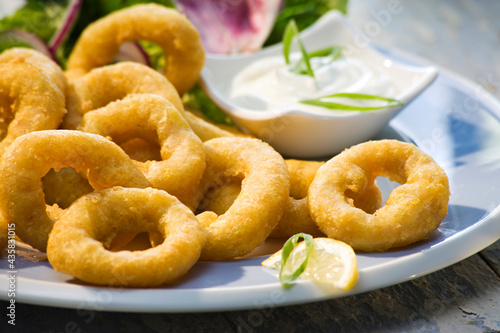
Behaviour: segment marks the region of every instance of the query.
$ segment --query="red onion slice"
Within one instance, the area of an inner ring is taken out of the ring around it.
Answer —
[[[70,0],[64,17],[61,24],[58,29],[54,34],[48,44],[48,45],[53,54],[57,49],[64,41],[67,37],[71,31],[77,19],[83,0]]]
[[[206,0],[202,1],[194,0],[176,0],[175,2],[180,11],[184,12],[188,18],[197,28],[200,34],[205,50],[212,53],[229,53],[252,52],[261,48],[272,28],[275,20],[283,4],[284,0]]]
[[[32,33],[23,30],[17,29],[12,29],[8,30],[0,31],[0,42],[19,42],[25,44],[34,49],[44,54],[53,60],[57,61],[54,55],[47,44],[39,37]]]
[[[114,59],[117,61],[131,61],[140,63],[151,67],[149,56],[144,50],[139,43],[135,42],[124,42],[120,47],[119,55]]]

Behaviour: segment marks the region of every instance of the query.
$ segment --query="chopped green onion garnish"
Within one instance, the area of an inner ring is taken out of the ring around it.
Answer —
[[[403,103],[395,99],[380,96],[356,93],[338,93],[321,97],[314,99],[301,100],[300,103],[318,106],[325,108],[334,110],[355,111],[366,111],[375,110],[403,105]],[[328,64],[341,57],[342,51],[342,47],[336,46],[320,49],[310,53],[307,52],[299,37],[299,32],[296,23],[293,19],[288,22],[283,35],[283,54],[287,65],[290,65],[290,57],[291,47],[294,39],[296,37],[302,56],[292,69],[290,69],[291,72],[302,75],[308,75],[314,78],[315,76],[309,59],[317,57],[330,57]],[[328,98],[345,98],[355,100],[376,100],[386,102],[384,105],[372,106],[368,106],[345,104],[329,101]]]
[[[291,47],[295,33],[295,32],[292,24],[293,20],[286,25],[285,30],[283,36],[283,42],[282,40],[283,46],[283,53],[285,60],[286,64],[290,64],[290,59],[289,59]]]
[[[359,111],[367,111],[381,109],[391,107],[400,106],[404,104],[396,99],[386,97],[373,95],[354,93],[338,93],[326,96],[315,99],[303,100],[299,101],[300,103],[318,106],[334,110]],[[362,100],[377,100],[387,102],[385,105],[377,106],[367,106],[351,105],[332,102],[323,100],[329,98],[336,98],[344,98]]]
[[[294,38],[296,38],[302,55],[302,60],[304,61],[306,68],[306,74],[314,78],[314,73],[311,66],[308,53],[307,53],[303,44],[299,37],[299,31],[297,26],[295,20],[291,19],[287,25],[283,37],[283,53],[285,60],[286,64],[290,64],[290,59],[289,59],[291,47]]]
[[[343,48],[339,46],[333,46],[331,47],[323,48],[309,53],[309,57],[311,58],[316,57],[328,57],[328,56],[332,57],[331,63],[332,62],[340,57]]]
[[[323,65],[329,64],[341,57],[342,53],[342,47],[336,46],[321,49],[308,53],[309,59],[320,57],[324,58],[329,57],[329,61]],[[307,70],[305,62],[302,57],[291,71],[297,74],[301,74],[302,75],[307,74]]]
[[[285,243],[282,249],[282,257],[280,273],[279,277],[281,283],[284,288],[288,287],[292,285],[292,281],[294,280],[306,269],[310,253],[313,247],[313,238],[310,234],[300,233],[289,238]],[[285,265],[291,253],[297,244],[300,238],[303,238],[305,242],[305,256],[304,260],[301,264],[293,273],[289,274],[285,274],[283,273]]]

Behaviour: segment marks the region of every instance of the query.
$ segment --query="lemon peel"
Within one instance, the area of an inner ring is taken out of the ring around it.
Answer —
[[[282,254],[283,249],[278,251],[262,262],[262,266],[268,268],[281,271],[280,275],[291,276],[307,259],[307,265],[305,269],[298,277],[328,284],[339,290],[347,291],[353,288],[357,283],[359,276],[356,257],[354,250],[346,243],[336,240],[328,238],[319,237],[312,240],[312,247],[307,257],[306,245],[305,241],[298,243],[289,254],[282,270]],[[287,287],[292,284],[290,280],[282,286]]]

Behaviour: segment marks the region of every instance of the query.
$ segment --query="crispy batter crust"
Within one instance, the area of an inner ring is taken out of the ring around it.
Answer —
[[[49,130],[33,132],[22,136],[15,140],[3,156],[0,163],[0,218],[7,223],[16,223],[16,234],[25,242],[40,250],[45,251],[49,233],[53,226],[55,219],[50,217],[47,211],[41,179],[52,167],[56,171],[64,167],[71,166],[77,171],[89,170],[87,174],[89,182],[93,188],[98,190],[117,185],[128,187],[146,187],[151,185],[146,178],[127,155],[114,143],[101,136],[77,131],[61,130]]]
[[[57,63],[43,54],[33,49],[18,47],[8,49],[0,54],[0,63],[26,63],[32,65],[45,74],[52,80],[64,95],[66,92],[67,84],[67,80],[63,70]]]
[[[207,168],[204,176],[201,180],[199,193],[201,197],[209,195],[210,190],[232,180],[241,180],[241,192],[228,210],[220,216],[210,211],[203,212],[197,215],[207,234],[207,242],[200,257],[204,260],[223,260],[230,259],[247,254],[263,243],[277,224],[283,213],[284,206],[288,197],[290,183],[286,164],[282,157],[267,144],[257,139],[249,138],[230,137],[213,139],[204,143],[207,156]],[[199,208],[204,208],[202,203]]]
[[[446,215],[450,193],[448,179],[443,169],[430,157],[413,144],[392,140],[380,140],[367,142],[351,147],[330,160],[319,169],[308,190],[308,201],[312,217],[323,232],[331,238],[341,240],[351,245],[354,249],[368,251],[382,251],[395,247],[404,246],[426,238],[438,227]],[[373,185],[377,176],[386,177],[401,184],[392,191],[384,206],[371,214],[354,206],[353,201]]]
[[[193,193],[203,175],[205,168],[205,152],[201,140],[196,136],[178,110],[169,102],[161,96],[150,94],[132,94],[121,100],[111,103],[100,109],[85,114],[79,130],[100,135],[109,138],[119,145],[132,139],[139,138],[158,145],[160,149],[161,161],[151,160],[143,162],[136,161],[137,166],[143,171],[153,187],[164,190],[175,196],[183,203],[187,203],[191,200]]]
[[[203,230],[192,212],[175,198],[164,191],[150,188],[145,189],[114,187],[101,191],[95,191],[78,199],[55,224],[49,238],[47,253],[49,261],[55,270],[70,274],[84,281],[99,285],[141,287],[152,287],[172,282],[184,274],[197,262],[205,240]],[[101,240],[108,238],[109,234],[124,233],[142,233],[140,232],[159,233],[163,237],[162,243],[155,247],[139,251],[130,252],[125,250],[114,252],[107,250]]]
[[[18,137],[24,134],[40,130],[57,129],[66,113],[65,102],[65,97],[61,91],[50,78],[31,64],[22,62],[12,62],[0,64],[0,155],[3,155],[8,146]]]
[[[153,42],[160,46],[163,50],[166,58],[166,66],[164,74],[181,95],[187,91],[198,81],[205,57],[204,52],[198,32],[187,18],[176,10],[153,4],[145,4],[123,9],[112,13],[90,24],[82,33],[68,59],[67,66],[67,74],[70,79],[78,78],[94,68],[110,64],[118,54],[120,45],[128,41],[139,41],[143,40]]]
[[[76,129],[81,122],[83,115],[99,108],[103,107],[112,102],[122,99],[130,94],[135,94],[148,93],[162,96],[170,102],[182,113],[184,112],[183,104],[176,90],[168,80],[156,71],[144,65],[131,62],[123,62],[116,64],[97,68],[78,79],[71,81],[68,87],[67,101],[68,115],[64,118],[63,127],[67,129]]]

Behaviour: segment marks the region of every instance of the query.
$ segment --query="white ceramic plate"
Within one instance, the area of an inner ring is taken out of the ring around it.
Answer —
[[[290,290],[283,290],[274,275],[259,265],[268,256],[260,256],[236,261],[215,263],[198,263],[178,284],[169,287],[146,289],[122,289],[88,286],[75,281],[69,276],[55,272],[46,261],[33,261],[21,258],[21,248],[15,263],[15,301],[41,305],[96,310],[146,312],[193,312],[244,309],[267,309],[271,307],[305,303],[365,292],[406,281],[435,271],[459,261],[481,250],[500,238],[500,103],[478,86],[442,70],[433,85],[396,117],[380,136],[413,141],[433,157],[446,171],[450,180],[451,194],[449,213],[437,231],[427,240],[405,248],[381,253],[357,255],[361,277],[355,288],[347,294],[339,294],[332,290],[324,289],[309,281],[301,281]],[[7,301],[9,285],[7,278],[8,262],[4,257],[0,262],[0,298]],[[406,55],[386,52],[388,57],[410,63],[416,62]],[[393,188],[393,184],[382,180],[381,186],[385,195]],[[276,249],[275,244],[268,243],[268,247]]]
[[[282,44],[277,44],[254,53],[234,55],[221,55],[207,54],[204,68],[202,72],[202,85],[212,99],[237,123],[254,135],[269,143],[284,156],[298,158],[316,158],[335,154],[350,146],[367,140],[378,134],[402,108],[398,107],[387,108],[366,112],[355,111],[345,112],[319,112],[305,111],[308,107],[297,102],[277,107],[270,110],[260,109],[262,103],[255,102],[239,103],[232,101],[230,97],[230,88],[232,80],[243,68],[260,59],[276,56],[282,57]],[[301,33],[301,38],[307,50],[311,51],[333,46],[343,46],[343,54],[351,61],[359,61],[380,73],[394,86],[394,95],[386,95],[408,104],[431,84],[437,75],[437,69],[432,66],[416,66],[389,59],[367,43],[363,36],[343,15],[336,11],[330,11],[324,15],[313,25]],[[363,93],[371,93],[366,91],[359,91]]]

